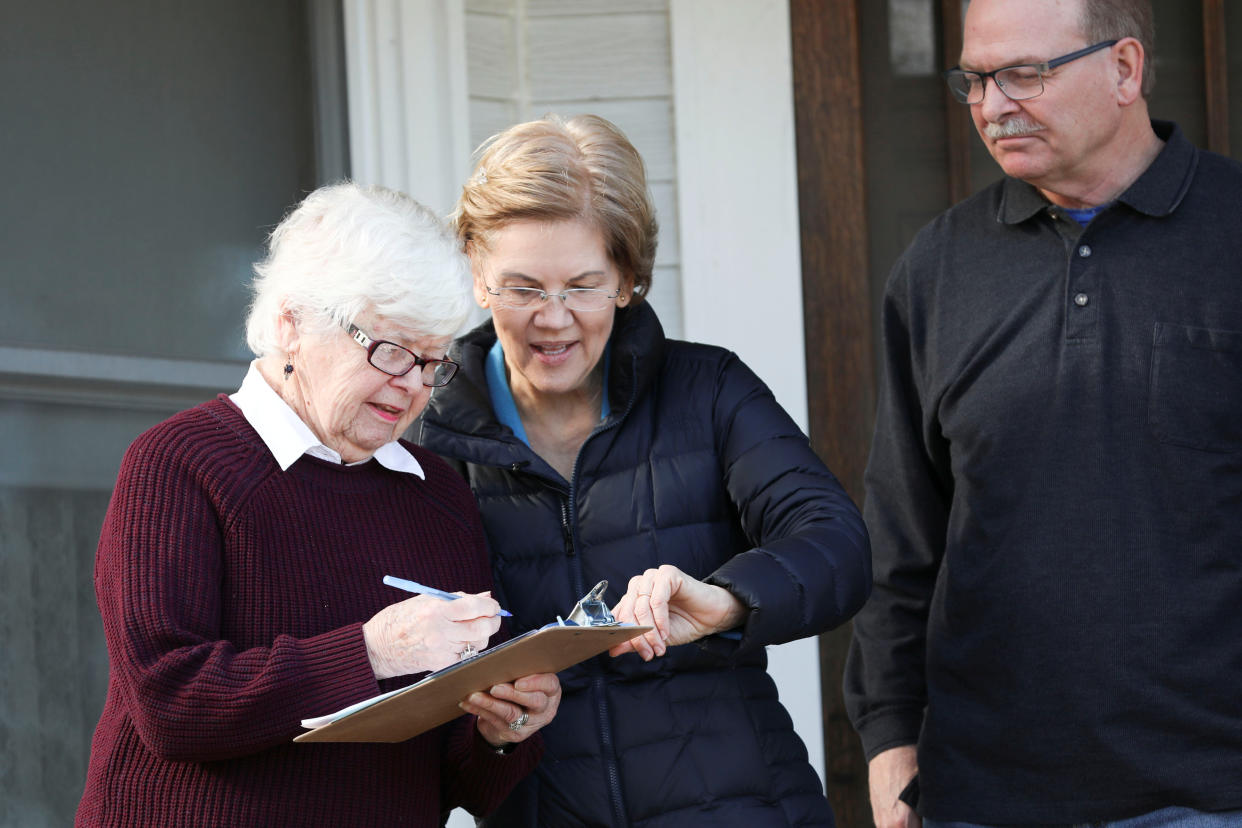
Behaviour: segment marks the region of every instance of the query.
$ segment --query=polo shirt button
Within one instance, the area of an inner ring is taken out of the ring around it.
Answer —
[[[1087,294],[1083,293],[1078,293],[1080,294],[1075,295],[1074,300],[1075,304],[1080,307],[1085,307],[1089,302],[1089,298]]]
[[[1083,258],[1089,257],[1092,253],[1092,250],[1090,246],[1084,244],[1078,248],[1078,255]]]

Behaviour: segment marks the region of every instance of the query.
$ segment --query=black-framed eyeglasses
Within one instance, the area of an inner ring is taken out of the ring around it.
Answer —
[[[1018,101],[1028,100],[1040,96],[1044,91],[1044,74],[1060,66],[1115,44],[1119,41],[1114,39],[1100,42],[1042,63],[1014,65],[987,72],[974,72],[955,67],[945,72],[944,76],[950,89],[958,101],[964,104],[976,104],[984,101],[986,78],[992,78],[999,90],[1011,100]]]
[[[344,328],[353,340],[366,349],[368,363],[380,371],[393,376],[404,376],[417,366],[421,369],[422,384],[427,387],[443,387],[453,379],[459,367],[457,363],[446,359],[425,359],[406,348],[390,341],[373,339],[352,323],[342,323]]]
[[[620,288],[612,290],[601,288],[572,288],[556,293],[550,293],[541,289],[526,287],[506,287],[494,288],[486,286],[487,292],[498,298],[497,303],[504,308],[524,310],[542,307],[549,298],[560,298],[568,310],[593,312],[607,309],[620,293]]]

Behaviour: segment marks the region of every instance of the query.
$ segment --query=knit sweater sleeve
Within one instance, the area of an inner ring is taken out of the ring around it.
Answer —
[[[96,590],[110,657],[111,676],[139,737],[156,756],[175,761],[209,761],[251,754],[288,741],[300,731],[300,718],[339,708],[378,692],[358,623],[303,638],[281,635],[263,646],[240,649],[223,637],[221,619],[222,553],[231,504],[246,498],[246,475],[230,473],[235,466],[247,462],[250,446],[211,440],[211,433],[176,417],[141,436],[126,453],[101,534],[96,561]]]
[[[844,676],[844,695],[847,712],[861,739],[868,760],[889,747],[917,744],[927,701],[925,669],[928,617],[944,549],[952,487],[947,447],[927,402],[923,366],[928,360],[926,314],[913,288],[908,254],[897,263],[887,286],[882,312],[884,359],[875,434],[866,475],[866,518],[874,549],[874,594],[853,624],[853,638]]]
[[[754,547],[733,557],[705,580],[728,589],[750,609],[738,652],[820,633],[847,621],[866,600],[870,587],[870,558],[867,534],[857,507],[809,445],[809,441],[775,399],[763,382],[732,353],[720,364],[713,406],[713,424],[725,485]]]

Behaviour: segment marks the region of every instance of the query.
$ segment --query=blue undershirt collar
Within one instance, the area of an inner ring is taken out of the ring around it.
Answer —
[[[503,350],[499,338],[489,351],[485,361],[485,371],[487,384],[495,415],[500,423],[509,427],[517,438],[529,446],[529,441],[522,423],[507,378]],[[608,384],[610,365],[611,343],[605,347],[604,360],[604,373],[602,383],[601,422],[609,416],[610,410],[608,394]]]
[[[1093,207],[1079,209],[1067,208],[1062,208],[1064,213],[1084,227],[1088,225],[1092,219],[1110,205],[1106,204]]]

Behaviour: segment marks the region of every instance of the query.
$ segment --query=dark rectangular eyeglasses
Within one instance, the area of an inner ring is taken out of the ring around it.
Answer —
[[[406,348],[391,341],[373,339],[352,323],[347,322],[342,325],[352,339],[367,350],[367,359],[370,365],[387,374],[400,377],[408,373],[416,366],[421,369],[422,384],[427,387],[443,387],[453,379],[459,367],[457,363],[447,359],[425,359]]]
[[[1013,101],[1029,100],[1042,94],[1044,90],[1044,74],[1062,65],[1116,44],[1118,40],[1106,40],[1042,63],[1014,65],[987,72],[974,72],[955,67],[945,72],[944,76],[955,98],[963,104],[977,104],[984,100],[986,78],[991,78],[1003,94]]]

